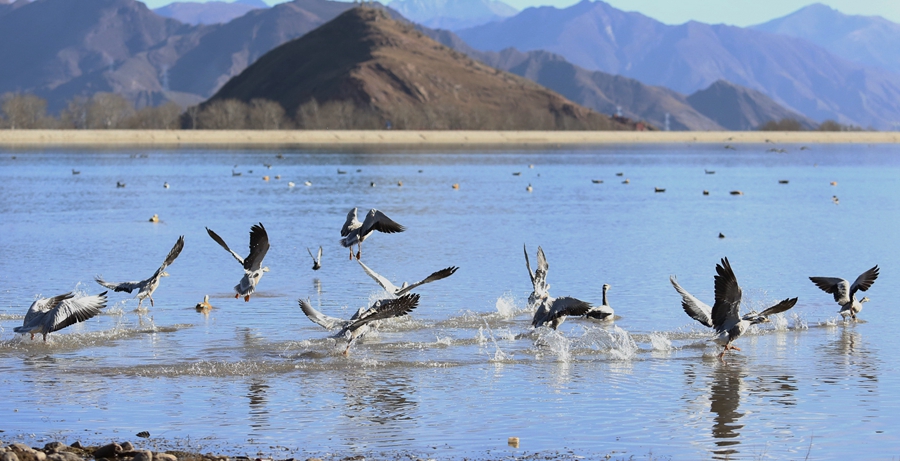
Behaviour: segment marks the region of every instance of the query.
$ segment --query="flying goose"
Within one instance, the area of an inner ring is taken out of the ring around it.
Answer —
[[[307,247],[308,252],[313,260],[314,265],[313,263],[312,269],[315,270],[319,270],[321,267],[322,247],[320,246],[318,250],[317,256],[313,256],[313,255],[309,248]]]
[[[549,291],[550,285],[546,283],[546,279],[549,266],[542,248],[539,245],[537,255],[537,269],[532,271],[527,251],[527,247],[523,245],[527,269],[533,286],[533,292],[529,295],[528,302],[528,306],[534,306],[541,300],[549,297]]]
[[[269,271],[269,267],[263,267],[262,262],[269,248],[269,242],[266,230],[261,223],[251,226],[249,247],[250,251],[246,258],[242,258],[227,246],[223,239],[207,227],[206,229],[209,235],[214,240],[234,257],[238,262],[242,264],[245,273],[238,285],[234,287],[236,299],[243,296],[246,302],[248,302],[251,294],[255,292],[255,288],[263,273]]]
[[[346,221],[341,230],[341,237],[340,244],[346,248],[350,248],[350,260],[353,259],[352,245],[358,245],[358,251],[355,259],[359,259],[361,255],[361,243],[374,231],[378,231],[384,233],[393,233],[402,232],[406,229],[401,225],[393,221],[380,211],[376,209],[370,209],[362,223],[357,220],[357,208],[354,208],[348,213]]]
[[[533,317],[532,326],[536,328],[542,326],[548,326],[555,330],[564,322],[567,316],[583,316],[590,312],[592,307],[589,303],[570,297],[553,298],[549,296],[541,300]]]
[[[336,338],[343,337],[348,340],[347,346],[343,354],[348,355],[350,346],[354,340],[363,336],[374,326],[373,322],[390,318],[405,316],[418,306],[419,294],[408,294],[398,298],[378,300],[367,309],[361,308],[348,320],[327,316],[314,309],[308,300],[298,299],[300,307],[310,320],[329,330],[340,328],[339,332],[332,336]]]
[[[33,302],[26,313],[22,326],[13,328],[15,333],[30,334],[33,341],[35,333],[42,333],[44,343],[49,333],[54,332],[66,327],[89,319],[99,314],[101,309],[106,307],[106,291],[98,295],[75,298],[72,292],[50,298],[41,298]]]
[[[180,255],[184,245],[184,237],[180,236],[168,254],[165,260],[152,276],[147,279],[140,281],[113,283],[104,281],[99,274],[95,279],[96,282],[104,287],[117,292],[123,292],[132,293],[135,289],[139,290],[136,296],[139,300],[138,310],[140,309],[144,299],[149,299],[153,308],[154,304],[152,295],[159,285],[161,278],[169,276],[165,269],[174,262],[176,258]]]
[[[405,282],[399,287],[396,286],[384,277],[376,273],[358,259],[359,264],[368,275],[373,279],[384,289],[388,292],[397,297],[402,296],[418,286],[428,283],[446,278],[455,273],[458,267],[453,266],[437,271],[420,281],[412,284]]]
[[[810,277],[810,280],[826,293],[833,294],[836,302],[841,305],[840,313],[844,318],[849,317],[856,320],[856,315],[862,310],[862,303],[869,301],[868,296],[858,301],[855,296],[857,291],[866,291],[873,285],[879,274],[879,269],[877,265],[863,273],[854,281],[852,285],[846,280],[840,278],[824,277]]]
[[[769,316],[789,310],[796,304],[797,298],[786,299],[758,314],[753,312],[740,316],[740,307],[742,292],[727,258],[723,258],[716,268],[717,274],[715,278],[715,302],[712,308],[700,301],[685,290],[677,283],[675,276],[670,276],[670,282],[682,297],[682,307],[689,316],[704,325],[716,329],[715,343],[724,347],[718,359],[723,359],[725,354],[729,349],[741,350],[731,344],[747,330],[751,325],[769,322]]]

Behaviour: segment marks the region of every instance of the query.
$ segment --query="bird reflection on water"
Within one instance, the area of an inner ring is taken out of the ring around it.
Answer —
[[[710,412],[714,413],[712,433],[717,449],[712,450],[714,459],[729,459],[739,453],[738,446],[741,442],[739,430],[743,428],[743,424],[737,424],[744,413],[738,411],[740,406],[740,397],[743,386],[744,373],[743,366],[738,363],[728,363],[716,367],[712,375],[712,384],[710,388]]]
[[[370,441],[384,439],[383,434],[397,434],[407,431],[411,425],[417,425],[414,415],[418,410],[418,403],[413,397],[417,388],[408,375],[408,370],[396,369],[382,369],[374,370],[359,369],[339,374],[343,381],[336,387],[343,394],[344,408],[343,417],[353,421],[352,425],[340,425],[339,435],[345,442],[346,446],[365,449]],[[393,442],[403,446],[403,439],[398,439]]]

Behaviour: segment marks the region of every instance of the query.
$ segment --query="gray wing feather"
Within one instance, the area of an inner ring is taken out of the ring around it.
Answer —
[[[365,235],[374,230],[384,233],[395,233],[404,231],[405,227],[393,221],[383,213],[381,211],[373,209],[367,215],[362,225],[360,234]]]
[[[102,286],[108,289],[113,290],[116,292],[123,292],[132,293],[136,289],[141,289],[145,281],[136,281],[116,283],[108,282],[104,281],[101,276],[98,275],[95,279],[96,282]]]
[[[866,291],[873,285],[879,274],[879,269],[877,265],[876,265],[859,276],[854,282],[851,286],[850,293],[851,291],[851,297],[858,290],[862,291]]]
[[[768,308],[758,315],[762,317],[767,317],[776,314],[784,312],[794,307],[798,300],[796,297],[783,300],[774,306]]]
[[[714,327],[719,331],[739,321],[740,317],[739,313],[742,293],[730,264],[727,258],[722,258],[721,263],[716,266],[717,274],[715,277],[715,302],[712,309],[712,319]]]
[[[348,214],[345,222],[341,229],[341,236],[345,237],[351,233],[354,230],[360,227],[361,225],[357,218],[357,208],[353,208]]]
[[[843,305],[850,301],[850,283],[842,278],[828,277],[809,277],[810,280],[819,288],[827,293],[832,294],[836,302]]]
[[[156,273],[158,274],[165,270],[165,268],[172,264],[180,254],[183,249],[184,245],[184,236],[180,236],[176,243],[172,248],[168,254],[165,260]]]
[[[591,304],[571,297],[561,297],[553,300],[550,310],[549,316],[544,322],[548,322],[553,320],[562,316],[583,316],[592,308]]]
[[[682,308],[689,316],[707,327],[714,327],[711,315],[712,308],[699,300],[686,291],[678,284],[674,274],[670,279],[671,284],[682,297]]]
[[[207,227],[206,229],[210,237],[233,256],[241,265],[245,265],[244,259],[238,254],[231,250],[222,238],[214,232]]]
[[[346,328],[350,331],[354,331],[366,324],[378,320],[403,316],[407,315],[418,306],[419,298],[419,294],[409,294],[399,298],[380,300]]]
[[[310,320],[326,329],[331,330],[345,327],[349,322],[345,320],[325,315],[313,308],[310,304],[308,300],[299,299],[298,301],[303,312]]]
[[[534,287],[535,281],[535,275],[531,268],[529,258],[527,251],[527,247],[523,244],[523,248],[526,262],[526,266],[530,277],[530,279]]]
[[[258,271],[267,252],[270,246],[266,230],[261,223],[251,226],[250,239],[250,253],[243,263],[244,269],[250,271]]]
[[[452,266],[433,273],[421,281],[411,284],[395,293],[397,296],[401,296],[409,292],[416,287],[432,282],[446,278],[455,273],[458,269],[458,267]]]
[[[44,321],[43,332],[46,333],[57,331],[66,327],[89,319],[99,314],[101,309],[105,308],[107,304],[106,291],[98,295],[68,299],[62,302],[52,311],[52,315],[48,316]]]
[[[40,318],[49,311],[57,307],[60,302],[73,298],[73,293],[69,292],[64,294],[45,299],[40,299],[33,302],[26,314],[23,323],[23,327],[33,327],[32,322]]]
[[[368,275],[373,279],[384,289],[391,293],[396,295],[399,288],[394,285],[394,284],[384,277],[378,274],[373,271],[367,266],[359,260],[356,260],[359,264]]]

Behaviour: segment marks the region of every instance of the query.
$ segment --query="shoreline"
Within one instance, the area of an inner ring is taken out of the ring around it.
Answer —
[[[0,130],[0,148],[77,147],[148,147],[171,148],[200,147],[311,147],[388,146],[425,147],[480,147],[608,145],[695,143],[706,144],[889,144],[900,143],[900,132],[821,132],[813,131],[791,132],[761,132],[757,131],[735,132],[701,132],[563,131],[372,131],[337,130],[170,130]]]

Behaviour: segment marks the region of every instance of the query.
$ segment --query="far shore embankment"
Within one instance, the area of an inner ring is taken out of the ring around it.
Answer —
[[[204,147],[273,147],[387,146],[424,147],[485,147],[535,146],[697,143],[706,144],[771,143],[788,144],[869,144],[900,143],[900,132],[827,132],[811,131],[789,132],[750,131],[742,132],[578,131],[434,131],[276,130],[268,131],[238,130],[0,130],[0,148],[81,147],[144,147],[167,148]]]

